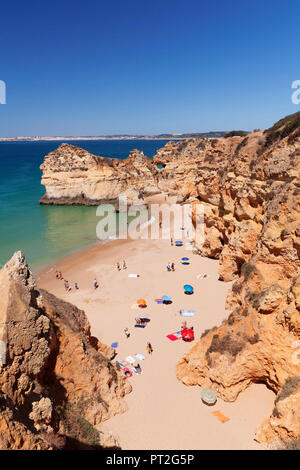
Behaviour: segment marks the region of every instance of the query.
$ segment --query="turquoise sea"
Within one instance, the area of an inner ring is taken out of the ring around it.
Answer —
[[[59,146],[61,142],[53,141],[42,142],[0,142],[0,267],[4,265],[16,250],[22,250],[25,254],[27,260],[31,267],[36,270],[45,266],[68,254],[86,246],[96,241],[96,226],[99,219],[96,215],[96,207],[66,206],[47,206],[39,205],[39,199],[44,193],[44,187],[40,184],[41,174],[39,167],[45,155]],[[136,148],[144,151],[145,155],[152,157],[160,147],[164,146],[167,141],[157,140],[137,140],[133,141],[115,140],[107,140],[103,141],[70,141],[69,143],[83,148],[94,154],[108,157],[124,159],[129,155],[131,149]]]

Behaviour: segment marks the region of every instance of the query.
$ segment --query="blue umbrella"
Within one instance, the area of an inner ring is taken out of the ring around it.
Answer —
[[[161,297],[162,299],[162,300],[166,301],[170,301],[171,299],[171,297],[166,295],[165,295]]]
[[[184,257],[180,260],[185,261],[189,261],[189,258],[185,257]]]
[[[117,348],[118,346],[118,342],[113,342],[111,345],[112,348]]]
[[[212,405],[216,403],[217,399],[215,392],[212,389],[208,388],[204,388],[201,392],[201,397],[203,402],[209,405]]]
[[[181,241],[175,241],[175,245],[178,246],[182,246],[183,244],[183,242]]]
[[[191,285],[184,285],[183,287],[186,292],[193,292],[194,289],[193,288]]]

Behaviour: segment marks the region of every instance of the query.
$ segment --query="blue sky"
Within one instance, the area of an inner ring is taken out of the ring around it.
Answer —
[[[0,79],[7,83],[7,105],[0,105],[0,136],[51,135],[95,135],[127,133],[195,132],[199,131],[265,128],[283,116],[300,110],[300,106],[291,103],[291,83],[300,78],[299,46],[300,42],[300,5],[299,1],[265,0],[222,1],[182,0],[123,1],[115,0],[55,1],[18,1],[1,4],[0,42],[1,46]]]

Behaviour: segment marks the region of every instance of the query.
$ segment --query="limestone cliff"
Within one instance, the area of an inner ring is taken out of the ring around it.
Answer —
[[[1,348],[0,365],[0,449],[11,449],[99,448],[106,445],[117,446],[117,442],[111,437],[98,433],[92,426],[126,409],[123,396],[130,391],[130,387],[120,373],[110,361],[109,349],[90,334],[90,327],[84,312],[43,290],[38,291],[31,273],[21,252],[17,252],[0,272],[0,344]]]
[[[203,334],[201,338],[177,365],[177,377],[188,385],[204,385],[213,387],[223,399],[231,401],[252,382],[264,382],[278,394],[273,413],[257,430],[256,439],[265,443],[296,441],[300,438],[299,378],[300,374],[300,264],[299,260],[300,246],[300,148],[299,115],[281,121],[265,132],[255,132],[244,138],[232,138],[230,143],[221,138],[216,144],[211,159],[216,165],[220,155],[229,152],[225,166],[214,171],[211,177],[212,187],[202,185],[201,181],[195,183],[194,193],[200,204],[205,204],[205,219],[206,241],[199,251],[206,255],[220,258],[220,278],[226,281],[236,279],[227,298],[227,307],[230,311],[229,317],[221,326]],[[188,197],[195,196],[189,192]]]
[[[120,195],[126,195],[129,203],[144,203],[144,199],[149,195],[159,192],[156,179],[156,172],[152,160],[145,156],[141,151],[133,150],[128,158],[124,160],[107,158],[95,156],[80,148],[67,144],[61,144],[58,149],[48,154],[45,158],[41,168],[43,174],[42,183],[46,188],[46,193],[39,202],[46,204],[89,205],[97,205],[101,203],[115,203]]]

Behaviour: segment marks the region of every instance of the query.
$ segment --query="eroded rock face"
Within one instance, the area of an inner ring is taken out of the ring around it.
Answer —
[[[123,397],[132,390],[121,374],[110,361],[112,354],[111,349],[90,335],[90,326],[84,312],[69,303],[61,301],[46,291],[38,291],[31,273],[21,252],[17,252],[0,272],[0,332],[1,336],[0,395],[1,414],[0,425],[0,449],[81,448],[96,448],[107,443],[116,442],[112,436],[101,435],[91,426],[127,409]],[[91,434],[93,439],[89,442]]]
[[[140,151],[134,149],[128,158],[124,160],[106,158],[96,156],[80,148],[67,144],[61,144],[58,149],[48,154],[45,158],[41,168],[43,174],[42,183],[46,188],[46,193],[42,198],[40,202],[44,204],[91,205],[97,205],[101,203],[117,203],[118,196],[126,196],[129,204],[143,204],[148,195],[159,193],[156,180],[156,170],[152,161]]]
[[[194,204],[194,224],[197,216],[195,206],[202,205],[204,209],[204,243],[196,247],[201,255],[220,259],[219,278],[224,281],[235,281],[227,299],[227,307],[230,312],[228,320],[218,328],[207,333],[177,365],[177,377],[188,385],[208,385],[219,389],[219,395],[226,400],[233,400],[252,382],[262,381],[279,394],[287,379],[300,375],[295,346],[300,339],[300,283],[299,279],[300,227],[300,113],[280,121],[267,131],[256,131],[246,136],[223,138],[217,140],[195,139],[169,143],[157,152],[152,162],[142,156],[138,159],[140,181],[136,176],[137,165],[131,160],[109,162],[102,158],[91,159],[91,171],[86,164],[79,175],[76,162],[74,173],[71,166],[65,166],[65,152],[78,154],[80,150],[63,146],[45,159],[42,169],[48,197],[53,200],[71,188],[71,177],[78,174],[78,183],[85,181],[88,187],[92,180],[83,176],[89,172],[101,171],[103,176],[101,183],[105,189],[103,193],[96,190],[104,199],[114,197],[127,190],[140,192],[143,200],[147,202],[145,195],[149,186],[153,192],[162,192],[177,196],[178,203],[189,203]],[[272,430],[265,433],[267,441],[276,435],[278,439],[285,440],[296,431],[283,431],[288,422],[274,424],[274,419],[269,418],[268,425]],[[299,421],[299,412],[297,406],[292,412]],[[256,438],[263,440],[263,429]],[[292,406],[293,401],[287,401],[286,406]],[[284,420],[280,412],[277,420]],[[60,163],[55,167],[58,156]]]

